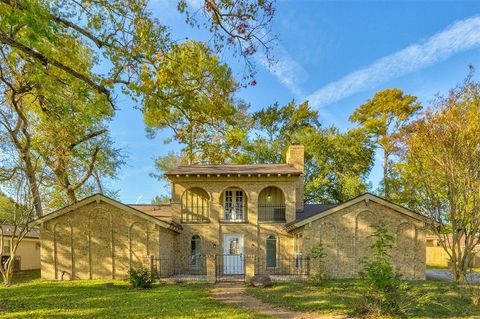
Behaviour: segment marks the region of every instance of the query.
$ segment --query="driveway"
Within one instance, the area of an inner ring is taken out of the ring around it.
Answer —
[[[426,272],[426,278],[430,280],[452,281],[453,281],[453,277],[450,271],[446,269],[427,269]],[[467,278],[468,282],[476,283],[480,283],[480,273],[478,272],[472,272],[467,275]]]

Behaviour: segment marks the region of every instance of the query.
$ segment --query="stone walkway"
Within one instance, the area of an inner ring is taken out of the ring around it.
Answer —
[[[265,303],[247,294],[245,285],[241,283],[222,283],[214,286],[211,290],[211,294],[213,298],[229,305],[242,308],[248,310],[268,316],[276,318],[291,319],[311,319],[315,318],[322,319],[339,319],[348,318],[345,316],[336,316],[322,315],[315,313],[306,313],[289,310],[285,308]]]

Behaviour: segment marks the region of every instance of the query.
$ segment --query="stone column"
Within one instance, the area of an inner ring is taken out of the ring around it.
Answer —
[[[249,283],[251,279],[255,274],[255,256],[251,255],[247,255],[245,258],[245,280],[248,284]]]
[[[215,283],[216,279],[216,273],[215,255],[213,254],[206,256],[206,262],[207,274],[207,278],[208,282],[213,283]]]

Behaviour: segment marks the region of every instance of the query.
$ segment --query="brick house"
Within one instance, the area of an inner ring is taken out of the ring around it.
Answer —
[[[36,221],[41,230],[42,279],[79,279],[124,278],[130,267],[151,267],[161,277],[194,278],[212,281],[237,279],[242,280],[256,273],[267,273],[278,279],[311,275],[311,262],[308,255],[310,246],[322,243],[326,250],[326,272],[334,278],[356,277],[361,269],[360,260],[369,253],[373,226],[381,219],[388,223],[391,234],[395,236],[395,245],[392,251],[393,262],[397,270],[409,279],[425,279],[425,219],[416,213],[371,194],[365,194],[338,205],[303,204],[303,191],[304,149],[299,145],[293,145],[288,150],[285,164],[241,165],[182,165],[165,173],[172,186],[172,197],[170,205],[127,205],[99,194],[87,198],[73,205],[47,215]]]

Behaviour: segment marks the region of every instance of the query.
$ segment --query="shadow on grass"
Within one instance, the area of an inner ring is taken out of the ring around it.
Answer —
[[[315,286],[310,283],[279,283],[270,288],[264,289],[252,288],[248,290],[250,294],[265,302],[280,305],[292,309],[302,311],[313,311],[331,314],[354,314],[355,306],[361,300],[365,290],[365,284],[360,280],[330,280],[325,282],[320,286]],[[480,318],[480,307],[471,304],[465,289],[453,283],[433,281],[415,281],[410,283],[412,298],[425,300],[426,302],[412,310],[408,317],[415,318]]]
[[[182,285],[157,285],[150,289],[144,290],[131,289],[125,281],[107,281],[115,283],[113,288],[103,287],[104,281],[47,282],[38,280],[27,284],[20,284],[7,288],[0,288],[0,318],[132,318],[160,317],[165,318],[260,318],[255,314],[243,311],[225,305],[211,299],[208,290],[209,286],[200,284]]]

